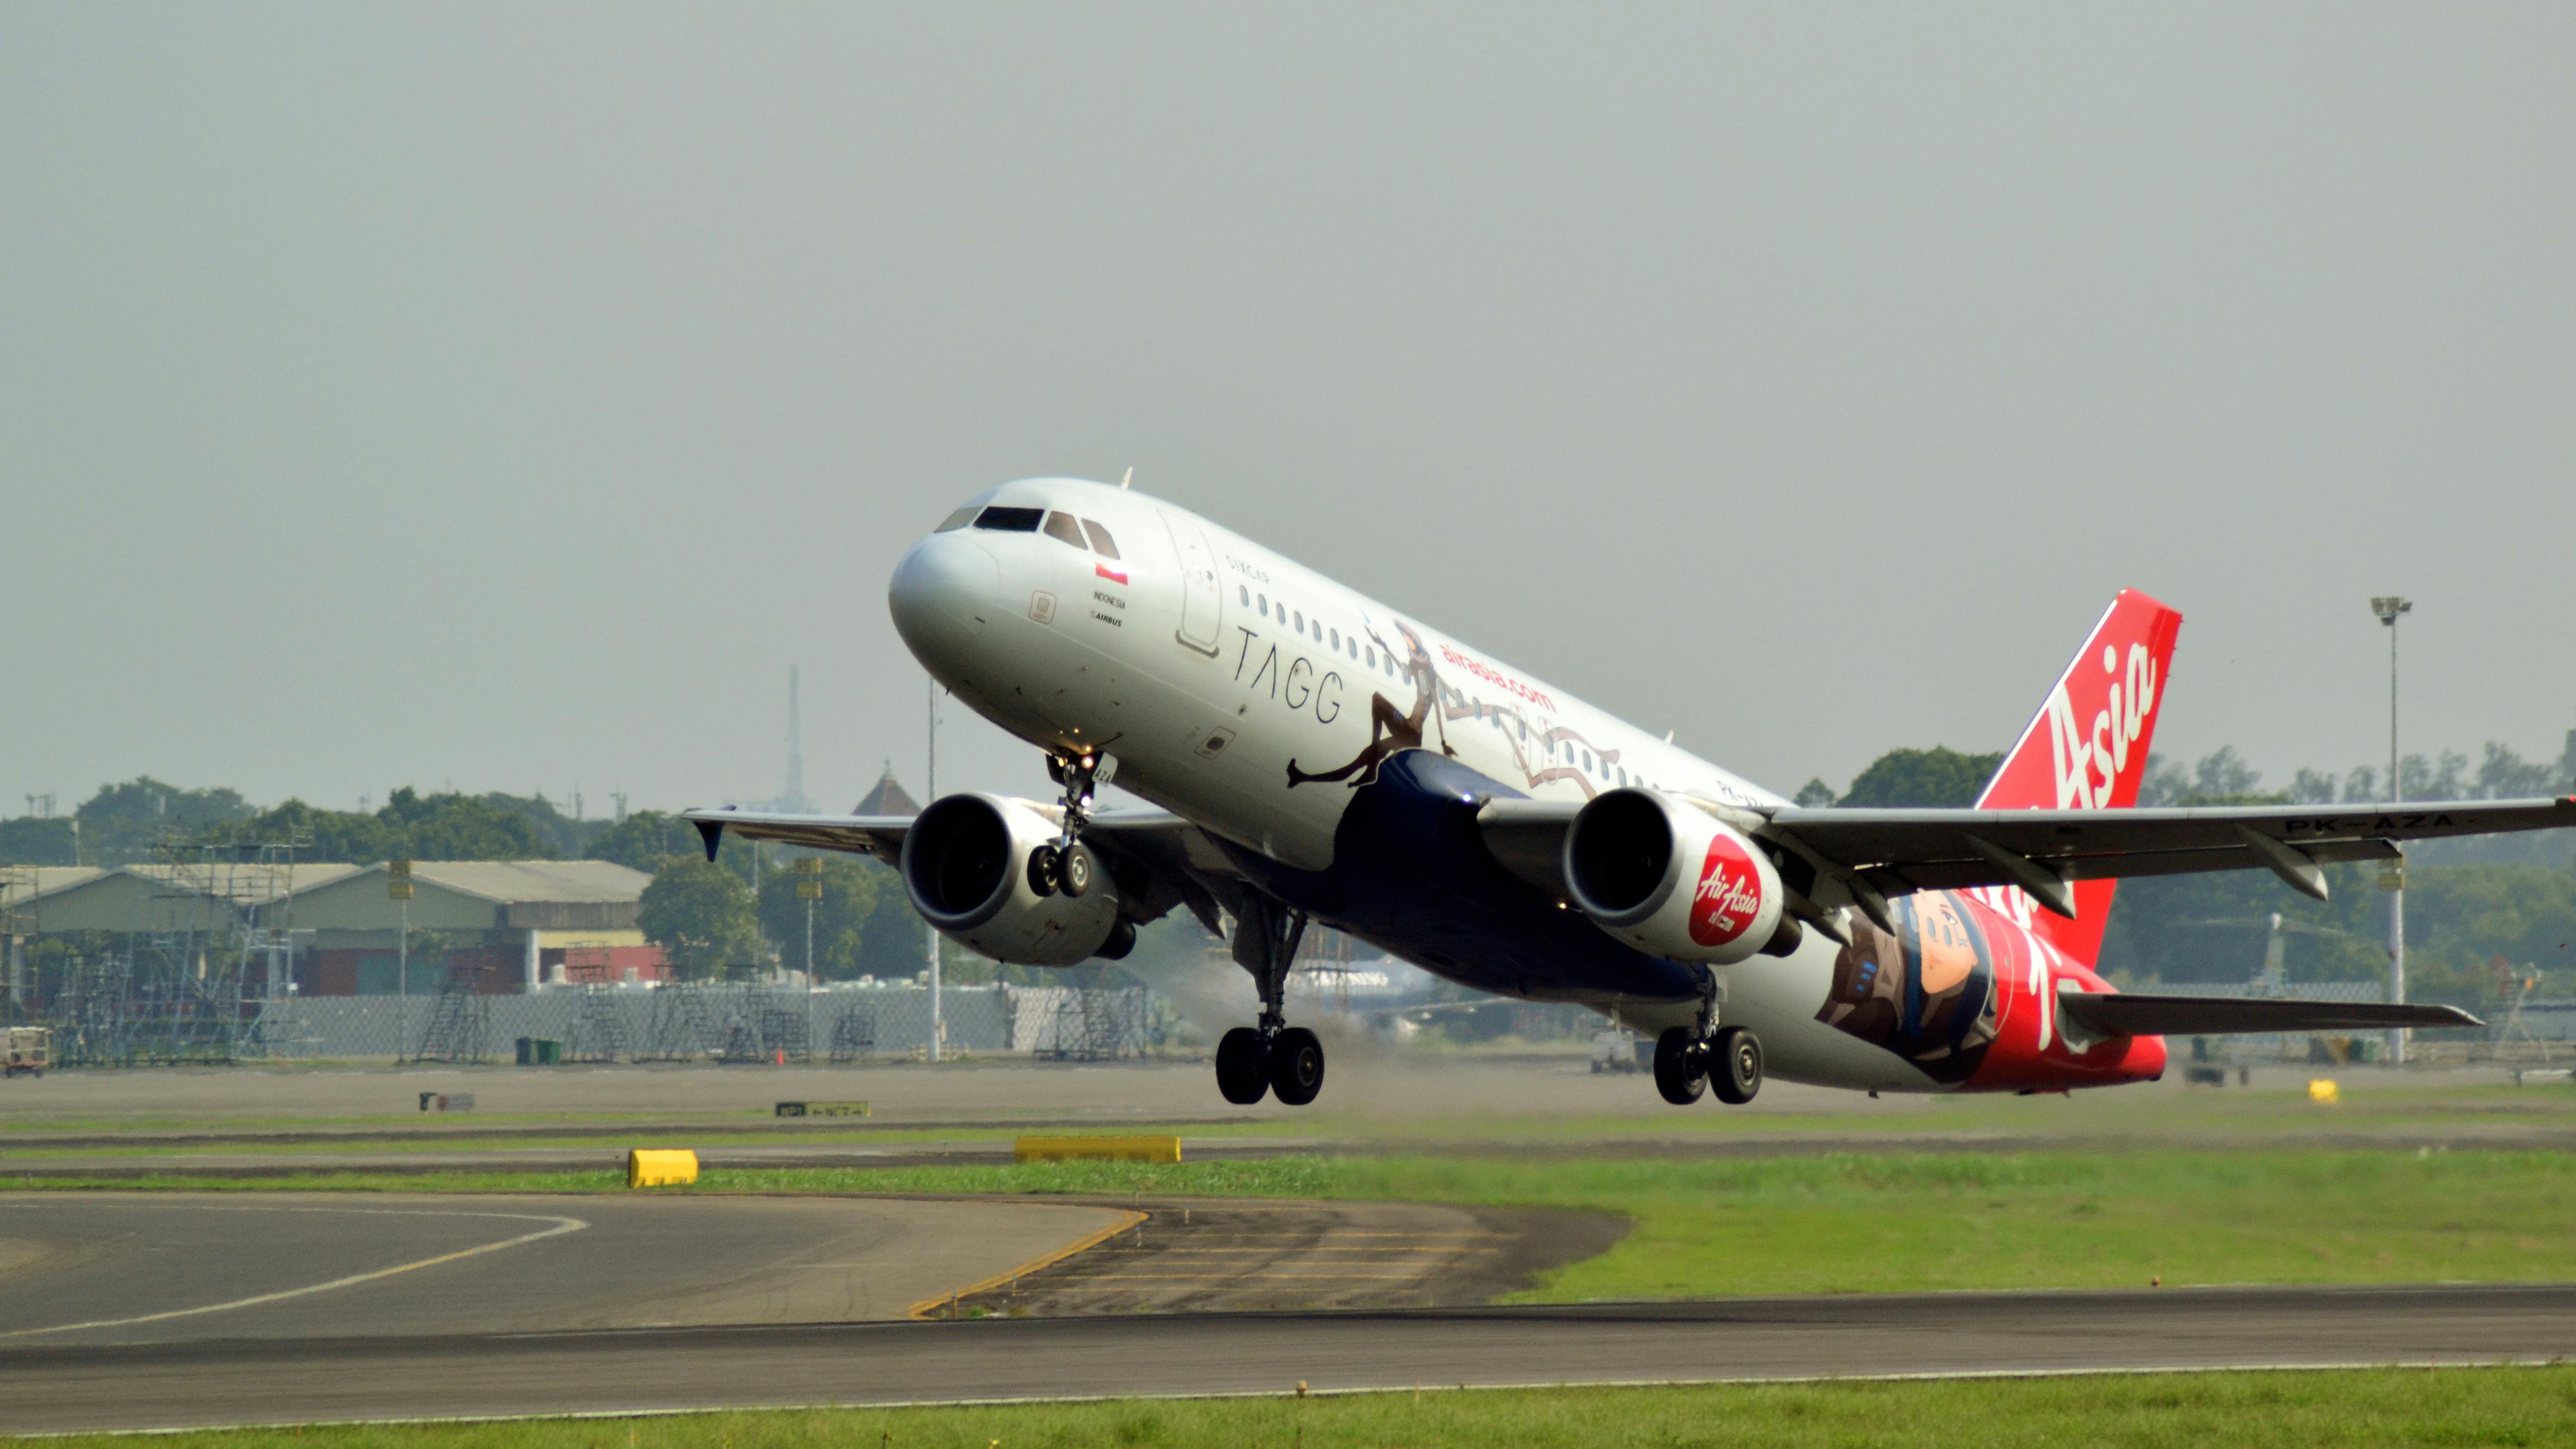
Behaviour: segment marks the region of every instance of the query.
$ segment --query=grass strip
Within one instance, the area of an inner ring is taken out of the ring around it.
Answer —
[[[1970,1438],[1982,1449],[2077,1445],[2122,1449],[2178,1449],[2225,1443],[2235,1449],[2342,1449],[2346,1446],[2563,1444],[2576,1436],[2576,1367],[2537,1367],[2214,1373],[1598,1389],[1495,1390],[1193,1400],[1121,1400],[901,1409],[729,1412],[633,1418],[521,1420],[473,1424],[366,1425],[72,1438],[62,1443],[208,1449],[771,1449],[862,1445],[888,1449],[1073,1449],[1073,1445],[1144,1449],[1337,1449],[1341,1446],[1475,1445],[1499,1449],[1631,1449],[1727,1445],[1738,1449],[1949,1448]]]
[[[2073,1153],[1836,1154],[1742,1160],[1644,1159],[1516,1160],[1492,1157],[1299,1157],[1162,1164],[1085,1162],[867,1169],[708,1169],[697,1186],[661,1192],[1042,1194],[1128,1199],[1177,1196],[1395,1200],[1578,1208],[1626,1214],[1634,1230],[1606,1254],[1550,1273],[1522,1301],[1572,1301],[1736,1294],[1976,1290],[2226,1284],[2576,1280],[2576,1225],[2564,1208],[2576,1191],[2576,1156],[2549,1152],[2298,1149],[2255,1154],[2174,1150]],[[623,1192],[613,1171],[559,1173],[309,1174],[254,1178],[0,1179],[0,1186],[53,1190],[345,1190],[407,1192]]]

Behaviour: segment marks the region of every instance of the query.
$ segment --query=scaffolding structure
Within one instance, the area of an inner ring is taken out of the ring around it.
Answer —
[[[566,1059],[575,1063],[612,1064],[621,1056],[634,1056],[634,1047],[630,1041],[615,989],[592,986],[584,989],[577,1014],[565,1046]]]
[[[854,1064],[875,1048],[876,1014],[874,1003],[857,1002],[846,1005],[835,1020],[829,1036],[828,1059],[832,1065]]]
[[[653,991],[653,1010],[643,1046],[633,1058],[639,1062],[693,1062],[722,1045],[724,1039],[703,987],[698,982],[663,985]]]
[[[717,1060],[731,1064],[807,1061],[810,1057],[810,1025],[808,1013],[794,1008],[760,1007],[729,1017]]]
[[[1143,989],[1076,988],[1062,990],[1055,998],[1048,1027],[1035,1054],[1042,1059],[1066,1061],[1104,1061],[1145,1055],[1149,1041],[1149,994]]]
[[[74,962],[46,1017],[56,1034],[56,1060],[66,1065],[224,1064],[270,1054],[291,1034],[293,868],[299,841],[218,842],[170,834],[157,842],[140,874],[151,884],[139,897],[121,949]]]
[[[489,1024],[489,999],[480,989],[484,968],[480,962],[449,965],[417,1047],[410,1059],[415,1062],[480,1063],[488,1060]]]

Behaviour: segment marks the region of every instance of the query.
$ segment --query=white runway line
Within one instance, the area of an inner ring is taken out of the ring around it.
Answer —
[[[225,1312],[342,1289],[590,1228],[588,1221],[564,1216],[423,1209],[373,1209],[269,1206],[257,1204],[187,1205],[193,1209],[223,1211],[310,1212],[380,1215],[465,1217],[550,1223],[544,1229],[419,1260],[321,1282],[217,1303],[125,1317],[0,1332],[0,1340],[93,1329],[122,1327]]]

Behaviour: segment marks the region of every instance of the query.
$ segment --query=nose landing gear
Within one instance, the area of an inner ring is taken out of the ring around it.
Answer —
[[[1074,899],[1085,895],[1094,881],[1097,864],[1089,851],[1080,847],[1080,836],[1088,821],[1097,786],[1111,782],[1117,769],[1114,755],[1088,750],[1075,755],[1048,755],[1049,775],[1064,787],[1060,805],[1063,821],[1057,843],[1033,850],[1027,866],[1030,888],[1041,898],[1061,892]]]
[[[1263,1005],[1257,1027],[1234,1027],[1221,1039],[1214,1062],[1221,1094],[1231,1103],[1250,1106],[1273,1092],[1284,1105],[1304,1106],[1319,1096],[1325,1073],[1325,1055],[1318,1036],[1309,1029],[1284,1025],[1284,984],[1307,922],[1305,912],[1289,910],[1262,896],[1249,896],[1238,916],[1233,944],[1234,959],[1252,974]]]

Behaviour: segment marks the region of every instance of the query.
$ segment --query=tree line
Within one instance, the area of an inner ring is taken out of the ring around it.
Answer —
[[[176,838],[215,846],[296,839],[298,861],[365,863],[389,859],[609,859],[655,876],[643,900],[641,926],[693,978],[769,961],[804,966],[806,910],[788,863],[805,851],[760,850],[728,836],[716,862],[706,862],[696,829],[674,815],[645,809],[617,820],[573,819],[542,795],[395,792],[370,812],[327,811],[294,799],[262,811],[228,788],[189,790],[144,777],[103,788],[68,817],[0,820],[0,864],[127,864],[151,859],[157,842]],[[2330,867],[2330,900],[2316,903],[2260,870],[2133,880],[2122,885],[2108,928],[2101,965],[2113,980],[2132,985],[2245,980],[2261,967],[2273,912],[2282,915],[2292,979],[2378,982],[2387,974],[2386,907],[2375,867]],[[2576,831],[2418,843],[2406,868],[2410,995],[2484,1006],[2529,970],[2543,975],[2543,991],[2576,992]],[[891,869],[863,858],[824,854],[814,911],[814,967],[821,978],[908,977],[924,968],[925,934]],[[2156,754],[2148,760],[2140,804],[2377,803],[2385,788],[2384,770],[2299,770],[2276,790],[2231,747],[2187,763]],[[1813,779],[1796,796],[1804,806],[1968,807],[2002,759],[1935,746],[1887,751],[1838,792]],[[2476,762],[2454,751],[2403,757],[2398,777],[2405,798],[2512,798],[2576,792],[2576,736],[2565,756],[2534,762],[2491,742]],[[960,984],[994,978],[993,964],[956,952],[942,966]],[[1166,944],[1174,952],[1202,948],[1194,929]]]

